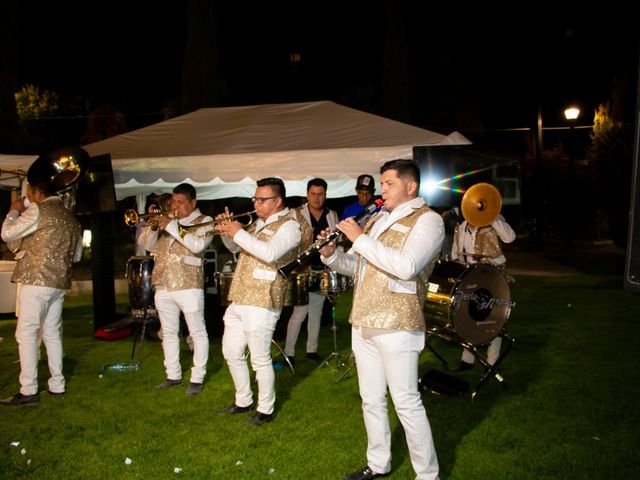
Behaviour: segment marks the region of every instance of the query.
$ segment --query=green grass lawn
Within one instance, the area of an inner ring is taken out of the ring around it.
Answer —
[[[146,479],[181,478],[204,479],[337,479],[365,464],[366,441],[354,369],[346,379],[336,382],[339,374],[298,354],[295,376],[288,369],[276,369],[276,421],[258,428],[244,425],[249,415],[220,416],[217,410],[234,402],[233,384],[221,354],[219,337],[212,340],[206,385],[199,397],[185,397],[186,385],[162,392],[152,387],[164,379],[161,344],[145,341],[140,371],[99,373],[103,365],[131,360],[132,339],[109,342],[94,340],[91,297],[67,297],[64,314],[65,371],[68,391],[63,399],[42,394],[39,407],[0,408],[0,479]],[[634,479],[640,451],[638,409],[640,372],[635,368],[639,342],[640,296],[623,291],[620,277],[575,275],[564,277],[517,277],[511,293],[516,304],[507,327],[517,341],[500,369],[507,386],[491,379],[479,392],[473,403],[468,396],[455,397],[425,393],[423,397],[432,427],[443,479]],[[18,390],[17,348],[14,337],[15,319],[0,319],[0,397],[10,396]],[[393,467],[392,479],[414,478],[401,426],[392,413]],[[338,350],[349,353],[349,329],[346,319],[351,300],[347,293],[337,300]],[[435,339],[434,346],[454,366],[460,355],[459,348]],[[324,357],[333,350],[332,331],[325,325],[321,333],[320,353]],[[421,372],[443,368],[429,351],[421,355]],[[459,376],[470,382],[478,381],[480,366]],[[183,367],[188,381],[189,350],[183,345]],[[46,390],[47,368],[42,361],[39,384]],[[297,349],[304,352],[304,328]]]

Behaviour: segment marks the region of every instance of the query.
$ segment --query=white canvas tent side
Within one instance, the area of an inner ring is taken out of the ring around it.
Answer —
[[[313,177],[323,177],[328,183],[328,198],[338,198],[353,195],[356,177],[364,172],[376,175],[384,161],[396,158],[411,158],[413,146],[465,144],[471,143],[458,133],[447,136],[346,107],[328,101],[203,109],[83,147],[92,155],[111,154],[117,200],[132,196],[142,199],[148,194],[170,192],[174,186],[182,182],[191,182],[196,188],[200,200],[234,197],[251,197],[255,190],[255,181],[261,178],[275,176],[285,180],[288,196],[306,196],[306,182]]]
[[[38,157],[34,155],[10,155],[0,154],[0,188],[5,189],[19,190],[22,187],[21,182],[25,175],[31,163]]]

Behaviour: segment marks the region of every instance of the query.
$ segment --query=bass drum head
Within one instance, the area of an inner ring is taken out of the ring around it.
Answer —
[[[503,327],[509,317],[512,304],[509,286],[506,278],[500,270],[490,264],[477,264],[469,266],[457,285],[452,299],[453,319],[453,326],[458,336],[472,344],[484,344],[496,337]]]

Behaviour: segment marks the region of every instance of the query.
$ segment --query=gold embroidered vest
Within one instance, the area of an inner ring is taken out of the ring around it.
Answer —
[[[17,261],[12,278],[12,282],[63,289],[69,289],[71,285],[71,267],[78,242],[81,242],[81,228],[80,224],[71,211],[64,207],[61,201],[46,201],[38,204],[40,212],[37,231],[22,240],[19,250],[25,252],[24,256]]]
[[[154,257],[154,265],[152,273],[152,282],[154,286],[164,287],[166,290],[173,291],[191,289],[204,289],[204,252],[196,254],[192,252],[176,240],[171,241],[172,236],[163,231],[159,235],[158,241],[152,253]],[[205,216],[201,215],[196,218],[192,224],[202,223]]]
[[[303,205],[292,209],[292,215],[294,219],[300,224],[301,232],[301,241],[299,247],[299,253],[306,251],[314,242],[313,231],[313,227],[307,222],[302,213]]]
[[[293,217],[300,225],[301,233],[301,241],[298,247],[298,255],[306,251],[314,242],[313,228],[306,220],[302,213],[303,205],[290,210]],[[303,266],[298,267],[291,273],[294,275],[301,273],[308,273],[311,269],[311,265],[305,262]]]
[[[278,309],[283,307],[287,281],[277,270],[295,259],[298,254],[298,244],[294,246],[274,263],[267,263],[244,251],[240,254],[228,295],[229,301],[236,304]],[[290,212],[264,227],[255,234],[255,223],[247,231],[261,241],[269,241],[276,232],[287,222],[295,219]]]
[[[491,260],[502,255],[502,252],[499,238],[495,230],[490,226],[482,227],[477,230],[474,242],[474,254],[483,255],[486,257],[479,260],[480,263],[491,263]],[[467,223],[462,223],[456,227],[455,233],[458,257],[461,258],[464,256],[464,249],[462,239],[462,234]]]
[[[474,247],[475,253],[487,256],[479,261],[483,262],[490,263],[491,259],[501,256],[502,252],[499,238],[496,232],[492,227],[488,226],[479,229],[476,235]]]
[[[403,293],[391,291],[389,287],[389,281],[397,281],[401,283],[408,283],[393,276],[370,263],[366,265],[363,277],[359,278],[362,256],[359,260],[354,281],[354,290],[355,294],[349,321],[355,326],[384,329],[419,331],[425,331],[426,327],[424,318],[423,307],[426,297],[429,277],[435,264],[436,257],[409,282],[415,283],[417,293]],[[377,239],[384,245],[396,249],[401,249],[420,216],[429,211],[429,207],[423,206],[416,209],[409,215],[398,220],[395,224],[407,227],[405,233],[388,227]],[[377,216],[369,220],[365,228],[365,233],[369,232],[379,217]]]

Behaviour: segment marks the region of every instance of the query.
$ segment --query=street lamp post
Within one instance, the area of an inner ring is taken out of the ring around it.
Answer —
[[[568,200],[567,204],[569,215],[567,219],[567,234],[565,244],[565,250],[570,251],[573,246],[573,239],[576,213],[575,208],[575,187],[574,183],[575,175],[575,168],[574,153],[576,141],[575,140],[575,123],[580,114],[580,109],[574,106],[570,106],[563,111],[566,119],[569,123],[570,132],[568,146],[568,184]]]

